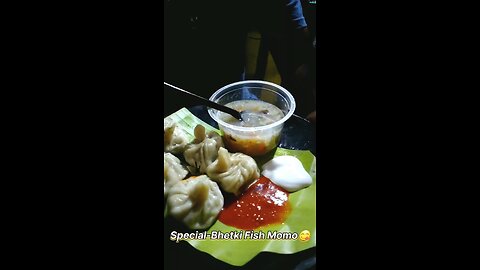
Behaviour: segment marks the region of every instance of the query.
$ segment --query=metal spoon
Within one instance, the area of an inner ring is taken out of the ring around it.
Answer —
[[[172,85],[168,83],[164,82],[164,85],[168,86],[174,89],[189,95],[195,97],[199,103],[208,107],[213,108],[231,115],[237,119],[242,120],[241,113],[233,109],[220,104],[216,103],[198,95]]]

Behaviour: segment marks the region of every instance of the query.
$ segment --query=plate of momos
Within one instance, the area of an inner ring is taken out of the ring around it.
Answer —
[[[182,109],[164,119],[164,218],[168,223],[170,219],[179,227],[173,228],[179,231],[192,232],[206,232],[210,235],[214,231],[223,233],[238,232],[242,230],[223,224],[218,217],[224,206],[226,196],[238,196],[261,176],[261,163],[265,162],[251,157],[242,153],[232,153],[227,150],[223,142],[221,132],[195,116],[186,107]],[[187,239],[186,241],[193,247],[231,265],[240,266],[245,264],[261,252],[270,252],[282,254],[290,254],[302,251],[316,246],[316,220],[315,215],[316,191],[316,158],[309,150],[293,150],[278,148],[273,156],[290,155],[297,157],[312,177],[314,183],[309,187],[291,194],[289,198],[292,209],[286,220],[281,224],[270,225],[253,230],[252,233],[300,233],[304,231],[309,231],[309,241],[272,239],[254,240],[247,239],[234,241],[205,239]]]

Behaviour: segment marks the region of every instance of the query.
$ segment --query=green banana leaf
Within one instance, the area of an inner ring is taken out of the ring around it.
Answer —
[[[313,182],[311,186],[296,192],[290,194],[289,198],[291,206],[291,213],[283,224],[272,225],[263,227],[255,230],[255,233],[263,233],[266,237],[262,240],[240,239],[242,240],[216,240],[208,238],[204,240],[186,240],[190,245],[198,250],[209,254],[215,258],[222,261],[235,266],[242,266],[248,262],[261,252],[271,252],[281,254],[293,254],[316,246],[316,157],[309,151],[277,148],[274,156],[289,155],[297,157],[301,162],[306,170],[312,176]],[[193,138],[193,129],[197,124],[201,124],[205,126],[206,130],[214,130],[220,133],[220,131],[210,126],[190,113],[185,107],[168,117],[175,121],[179,127],[180,126]],[[299,235],[303,230],[308,230],[311,235],[309,241],[293,240],[280,240],[268,239],[268,235],[275,232],[296,233]],[[244,237],[246,235],[245,231],[226,225],[217,220],[207,233],[209,236],[214,231],[225,233],[232,232],[243,232]],[[260,167],[267,160],[257,160]]]
[[[176,112],[166,117],[165,119],[168,119],[176,123],[178,128],[182,129],[187,135],[189,141],[191,141],[195,138],[194,135],[194,128],[199,124],[204,126],[207,133],[210,131],[214,131],[222,135],[223,135],[220,130],[216,129],[203,121],[194,115],[186,108],[182,108]]]

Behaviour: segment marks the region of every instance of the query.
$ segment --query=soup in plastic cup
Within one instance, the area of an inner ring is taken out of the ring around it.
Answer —
[[[227,85],[216,91],[210,98],[211,101],[233,108],[242,113],[242,122],[230,115],[211,108],[208,111],[209,115],[218,123],[220,129],[224,135],[224,142],[227,149],[231,152],[241,152],[251,156],[260,156],[269,152],[278,146],[282,129],[284,124],[294,113],[296,106],[293,96],[284,88],[273,83],[262,81],[242,81]]]

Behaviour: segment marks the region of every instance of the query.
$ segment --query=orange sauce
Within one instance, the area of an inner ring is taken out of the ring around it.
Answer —
[[[253,184],[238,198],[226,205],[219,215],[219,220],[223,223],[230,226],[245,230],[252,230],[267,225],[284,223],[291,209],[288,199],[289,193],[282,188],[276,185],[263,175],[258,181]]]
[[[277,136],[268,141],[257,139],[247,139],[235,138],[228,134],[223,137],[227,149],[231,152],[241,152],[250,156],[259,156],[264,154],[271,150],[277,146],[279,142],[279,136]]]

